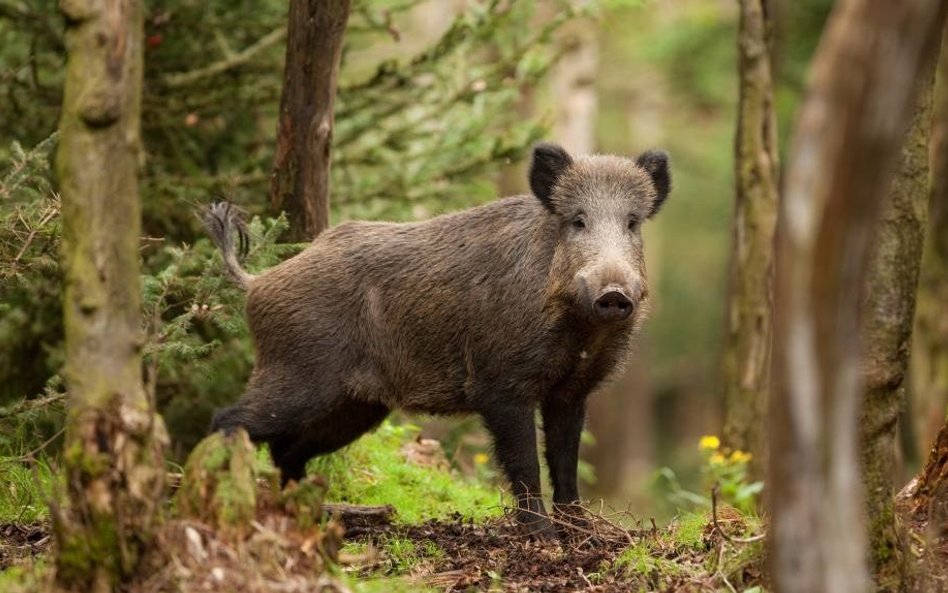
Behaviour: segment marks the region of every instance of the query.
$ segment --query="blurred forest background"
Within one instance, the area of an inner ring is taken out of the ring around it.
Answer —
[[[578,3],[553,0],[357,0],[353,6],[341,64],[333,154],[331,212],[333,224],[352,218],[403,220],[423,218],[528,190],[524,159],[533,141],[560,141],[569,151],[629,154],[660,146],[671,153],[674,188],[667,209],[645,231],[654,306],[635,361],[619,381],[591,400],[585,496],[601,496],[642,513],[667,513],[650,494],[658,468],[670,467],[685,486],[698,487],[699,435],[720,433],[722,418],[721,357],[734,194],[733,151],[737,109],[737,4],[732,0],[603,0]],[[288,226],[268,199],[285,45],[286,6],[284,0],[157,0],[147,3],[143,132],[143,286],[148,340],[145,348],[148,386],[172,434],[172,457],[179,462],[207,430],[212,410],[238,397],[250,370],[253,355],[242,316],[242,295],[227,283],[193,212],[201,205],[223,195],[255,215],[249,268],[264,268],[298,251],[301,246],[280,242]],[[0,419],[0,455],[19,456],[59,437],[65,400],[58,372],[62,362],[58,203],[48,168],[60,107],[64,54],[56,0],[0,0]],[[785,142],[804,87],[804,73],[832,4],[831,0],[787,0],[776,3],[775,70],[780,141]],[[476,422],[411,419],[439,438],[461,468],[488,446]],[[918,454],[910,429],[904,450],[908,465],[917,464]]]

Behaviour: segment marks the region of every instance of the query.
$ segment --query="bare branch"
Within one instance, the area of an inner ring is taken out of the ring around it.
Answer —
[[[286,27],[280,27],[266,35],[252,45],[222,60],[192,71],[168,74],[162,80],[169,88],[177,88],[191,84],[203,79],[218,75],[247,63],[253,59],[259,53],[280,43],[285,39],[287,32]]]

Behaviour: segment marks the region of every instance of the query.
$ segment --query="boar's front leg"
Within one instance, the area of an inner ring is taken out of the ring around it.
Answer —
[[[577,482],[578,453],[585,416],[585,398],[560,394],[553,394],[544,400],[541,407],[545,440],[545,453],[554,493],[553,497],[555,510],[569,511],[569,506],[579,501]]]
[[[517,520],[526,530],[528,534],[555,539],[556,535],[548,518],[541,498],[540,471],[537,453],[536,432],[534,421],[534,407],[527,405],[507,405],[499,406],[494,403],[490,408],[481,412],[487,429],[493,435],[496,457],[509,480],[518,505]]]

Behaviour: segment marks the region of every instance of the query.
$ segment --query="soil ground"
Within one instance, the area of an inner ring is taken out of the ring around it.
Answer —
[[[346,534],[349,541],[362,542],[377,548],[391,548],[391,541],[412,541],[419,552],[416,564],[402,578],[407,582],[447,591],[481,591],[540,592],[593,591],[603,593],[637,591],[717,591],[729,586],[726,582],[736,582],[740,591],[763,583],[759,563],[760,547],[753,549],[754,559],[728,542],[709,524],[704,526],[694,541],[684,545],[674,524],[666,528],[649,527],[629,530],[619,527],[616,521],[587,513],[581,519],[557,520],[560,541],[539,540],[523,535],[513,521],[506,518],[479,524],[456,517],[448,521],[431,521],[418,525],[385,525],[368,528],[350,527]],[[370,563],[357,570],[364,577],[397,573],[397,559],[386,558],[384,554],[374,563]],[[746,527],[735,511],[721,520],[724,530],[742,535]]]
[[[50,541],[48,524],[44,521],[29,523],[10,523],[0,524],[0,571],[16,565],[32,563],[47,551]]]
[[[317,556],[338,545],[338,537],[298,530],[287,517],[271,514],[259,517],[251,533],[235,545],[198,523],[178,520],[166,525],[161,544],[168,559],[164,572],[168,582],[186,580],[183,591],[283,592],[363,590],[358,583],[375,584],[366,590],[407,591],[416,590],[542,592],[587,591],[603,593],[634,591],[696,592],[730,590],[741,591],[759,585],[766,587],[759,549],[728,541],[709,523],[690,545],[682,545],[674,524],[666,528],[621,529],[612,521],[588,514],[579,522],[558,524],[561,541],[536,540],[521,534],[514,522],[505,518],[478,524],[460,517],[414,525],[350,523],[344,539],[363,550],[356,554],[340,554],[347,578],[328,578]],[[0,571],[15,565],[29,565],[47,553],[50,541],[47,522],[0,524]],[[933,590],[948,590],[948,534],[939,534],[925,554],[915,552]],[[722,530],[736,538],[747,533],[740,516],[723,507],[719,519]],[[916,543],[932,536],[926,523],[905,517]],[[411,542],[410,559],[393,554],[392,542]],[[165,591],[161,583],[153,580],[140,590]]]
[[[561,541],[538,540],[522,534],[514,521],[504,518],[477,524],[458,516],[446,521],[430,521],[419,525],[353,524],[346,529],[346,541],[364,545],[362,554],[340,554],[350,579],[328,579],[318,558],[337,536],[330,537],[296,529],[286,518],[271,513],[259,517],[251,533],[235,544],[233,538],[219,538],[209,527],[193,521],[177,520],[167,523],[159,539],[163,566],[136,591],[164,591],[170,582],[187,582],[178,590],[246,592],[349,591],[360,581],[375,585],[368,590],[412,590],[542,592],[591,591],[603,593],[635,591],[717,591],[724,586],[724,572],[719,570],[725,541],[708,525],[696,546],[684,547],[675,544],[674,527],[626,530],[605,519],[590,515],[576,521],[558,523]],[[0,569],[32,562],[48,550],[47,523],[0,525]],[[761,573],[753,561],[739,565],[741,590],[761,582]],[[411,559],[394,555],[392,541],[411,542]],[[637,547],[641,554],[629,556],[629,547]],[[735,533],[743,531],[744,526],[732,526]]]

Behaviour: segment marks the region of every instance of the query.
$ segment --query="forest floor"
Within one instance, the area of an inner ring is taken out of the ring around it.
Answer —
[[[761,591],[753,587],[762,585],[759,546],[730,546],[709,522],[702,525],[697,514],[667,527],[626,530],[603,518],[589,515],[579,524],[560,523],[561,541],[536,540],[521,534],[513,521],[503,518],[478,523],[462,517],[411,524],[386,523],[346,528],[344,540],[336,540],[335,527],[311,532],[298,529],[293,520],[268,512],[257,517],[251,533],[238,540],[220,535],[203,523],[183,520],[169,521],[159,539],[161,565],[134,591],[226,591],[235,593],[329,591],[472,591],[549,592],[578,591],[613,592],[644,591]],[[47,522],[0,525],[0,571],[41,562],[50,548]],[[736,513],[727,511],[721,521],[725,531],[743,535],[748,527]],[[320,557],[338,541],[346,542],[332,570]]]
[[[764,590],[761,543],[737,543],[736,539],[754,535],[762,529],[759,520],[722,505],[716,529],[706,508],[683,513],[666,525],[634,518],[627,512],[611,513],[591,504],[583,512],[553,516],[560,540],[538,540],[524,535],[506,513],[507,502],[481,460],[481,475],[463,475],[451,468],[437,443],[418,438],[414,430],[387,424],[343,452],[315,460],[309,469],[323,477],[329,488],[321,491],[323,479],[306,480],[326,500],[343,502],[344,511],[316,521],[306,507],[308,493],[273,490],[268,456],[260,450],[247,452],[259,462],[252,476],[259,482],[251,520],[240,527],[216,524],[211,499],[203,499],[189,512],[181,495],[187,483],[200,485],[201,496],[223,487],[209,474],[191,472],[192,462],[169,482],[177,490],[146,571],[150,576],[131,589],[131,593],[214,591],[241,593],[331,591],[366,593],[400,591],[717,591],[752,592]],[[0,477],[11,486],[0,507],[0,591],[40,591],[49,575],[50,530],[37,484],[49,483],[56,471],[44,463],[43,473],[0,462]],[[359,515],[346,505],[388,505],[394,513]]]
[[[478,524],[459,517],[449,521],[431,521],[417,525],[392,526],[353,537],[354,542],[380,543],[385,552],[376,564],[356,569],[363,578],[389,574],[411,585],[446,591],[524,591],[550,592],[573,591],[621,592],[636,591],[717,591],[731,587],[744,592],[762,584],[759,562],[760,549],[754,546],[746,550],[731,548],[709,523],[703,525],[692,515],[687,523],[674,523],[668,527],[627,530],[602,517],[587,515],[580,524],[560,522],[560,542],[538,541],[520,534],[515,524],[505,519]],[[399,556],[391,553],[393,542],[408,542],[417,558],[407,571],[399,570]],[[735,514],[726,530],[743,533],[747,527]]]
[[[588,505],[582,513],[553,516],[560,540],[538,540],[524,535],[505,512],[506,502],[489,479],[461,475],[449,467],[440,450],[401,427],[386,425],[343,452],[315,461],[310,469],[326,478],[306,481],[314,490],[278,490],[261,478],[272,470],[265,452],[249,450],[261,463],[255,474],[257,495],[249,520],[235,527],[216,523],[211,502],[188,514],[183,497],[175,496],[148,563],[147,577],[128,593],[199,592],[257,593],[447,591],[559,592],[564,591],[625,592],[632,591],[761,593],[767,589],[763,543],[756,537],[763,531],[761,520],[721,503],[715,513],[698,505],[664,525]],[[9,486],[0,503],[0,591],[16,593],[41,590],[49,578],[50,528],[43,511],[43,493],[29,489],[50,479],[26,480],[18,466],[0,463],[0,478]],[[906,524],[913,528],[913,552],[936,590],[948,590],[948,533],[932,538],[923,521],[906,517]],[[180,493],[190,479],[204,495],[214,478],[190,473],[188,468],[171,483]],[[359,514],[368,505],[388,505],[394,512]],[[319,520],[319,498],[346,504],[325,506]]]
[[[315,474],[297,486],[279,490],[267,452],[245,443],[228,442],[202,460],[195,449],[182,474],[169,475],[170,502],[168,514],[142,572],[143,579],[127,590],[131,593],[198,592],[257,593],[445,591],[496,591],[695,592],[761,593],[768,589],[762,519],[721,502],[714,511],[696,501],[665,525],[594,505],[552,517],[560,539],[540,540],[524,535],[507,513],[508,502],[491,477],[486,459],[474,474],[459,472],[449,464],[437,442],[420,439],[413,428],[386,424],[342,452],[314,460],[309,469]],[[45,504],[57,473],[51,461],[28,464],[17,458],[0,458],[0,482],[5,483],[0,501],[0,591],[22,593],[44,590],[50,577],[51,532]],[[909,514],[905,503],[900,509],[911,549],[926,591],[948,591],[948,532],[930,529],[944,521]],[[233,468],[244,467],[252,499],[240,524],[224,524],[215,508],[239,473]],[[244,454],[244,462],[213,468],[211,462]],[[190,488],[199,497],[194,501],[186,495]]]
[[[558,521],[561,541],[535,540],[521,534],[513,521],[503,516],[477,522],[459,515],[406,525],[388,516],[366,520],[346,515],[315,530],[300,529],[295,517],[261,508],[249,532],[235,539],[195,520],[171,519],[162,529],[152,577],[132,590],[136,593],[171,591],[224,591],[239,593],[330,591],[370,593],[408,591],[480,591],[541,592],[586,591],[606,593],[622,591],[702,592],[709,591],[765,592],[762,545],[733,542],[761,527],[727,506],[719,510],[718,529],[707,513],[687,513],[665,526],[620,527],[621,519],[588,513],[579,521]],[[31,568],[43,564],[51,546],[47,520],[0,523],[0,576],[0,585],[21,579]],[[905,515],[916,558],[931,591],[948,590],[948,534],[941,534],[933,541],[924,519]],[[324,561],[326,552],[335,559],[331,564]],[[926,553],[917,545],[927,540]],[[31,591],[28,579],[21,590]]]

